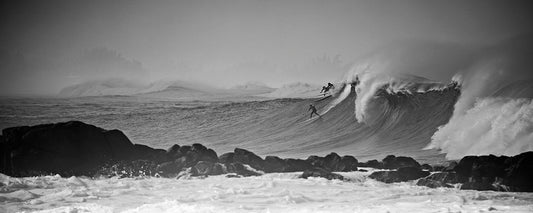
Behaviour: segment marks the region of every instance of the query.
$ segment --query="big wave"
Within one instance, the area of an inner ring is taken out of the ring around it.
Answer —
[[[346,76],[346,83],[359,82],[355,87],[358,97],[355,101],[354,114],[358,122],[371,126],[379,126],[380,130],[399,138],[416,138],[417,134],[431,133],[431,141],[426,140],[425,150],[437,150],[446,154],[447,159],[457,159],[466,155],[479,154],[513,155],[526,151],[533,150],[533,109],[532,105],[533,83],[533,76],[531,59],[533,46],[529,39],[520,38],[507,41],[499,45],[472,51],[459,60],[453,60],[453,55],[458,53],[448,50],[469,51],[451,48],[447,48],[443,51],[420,48],[408,48],[408,50],[396,51],[387,50],[388,54],[375,54],[358,62]],[[430,76],[444,73],[451,83],[445,84],[414,75],[413,73]],[[412,65],[420,62],[408,57],[413,55],[418,56],[421,52],[426,52],[434,57],[426,57],[423,66]],[[425,128],[429,122],[435,120],[440,124],[437,130]],[[443,64],[442,61],[447,59],[448,63]]]

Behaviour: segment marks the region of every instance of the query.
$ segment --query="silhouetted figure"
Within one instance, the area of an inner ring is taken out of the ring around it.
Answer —
[[[319,93],[324,93],[324,97],[325,96],[327,92],[331,89],[334,89],[334,85],[332,83],[328,83],[327,86],[323,86],[321,92]]]
[[[317,111],[316,107],[311,104],[310,105],[310,106],[308,110],[308,111],[311,110],[310,118],[312,118],[313,114],[315,114],[320,117],[320,116],[317,112]]]

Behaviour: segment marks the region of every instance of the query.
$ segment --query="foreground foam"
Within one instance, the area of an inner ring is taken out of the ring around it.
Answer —
[[[435,212],[453,212],[457,211],[472,212],[482,211],[507,212],[531,212],[533,208],[533,193],[484,192],[443,188],[433,189],[417,186],[412,183],[387,184],[366,178],[370,171],[342,173],[349,181],[329,180],[321,178],[298,179],[299,173],[274,173],[256,177],[236,178],[227,178],[223,176],[214,176],[201,179],[188,179],[180,180],[161,178],[124,178],[92,179],[80,177],[63,178],[56,176],[50,176],[26,178],[16,178],[1,176],[1,188],[0,199],[2,203],[0,211],[5,212],[29,211],[48,212],[426,212],[430,209]]]

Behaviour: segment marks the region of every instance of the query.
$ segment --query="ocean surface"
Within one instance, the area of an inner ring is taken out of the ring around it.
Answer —
[[[438,129],[449,122],[461,89],[454,83],[447,85],[426,85],[427,89],[417,92],[395,91],[385,87],[376,90],[372,99],[364,101],[364,92],[348,83],[337,89],[333,95],[309,99],[240,99],[236,101],[182,101],[130,96],[87,97],[73,98],[3,98],[0,107],[0,128],[78,120],[107,129],[121,129],[133,142],[165,149],[174,144],[182,145],[200,143],[213,149],[220,155],[237,147],[249,149],[263,157],[270,155],[304,158],[310,155],[324,155],[331,152],[353,155],[360,161],[382,158],[389,154],[412,156],[420,162],[436,164],[446,163],[447,158],[436,149],[425,149]],[[489,192],[443,188],[433,189],[417,186],[413,182],[387,184],[366,178],[374,170],[368,172],[339,173],[347,177],[348,181],[328,180],[320,178],[298,179],[299,173],[274,173],[256,177],[228,178],[223,175],[204,178],[181,177],[177,179],[148,177],[128,178],[99,178],[50,176],[17,178],[0,175],[0,212],[248,212],[533,212],[533,193]],[[309,103],[317,106],[320,117],[309,118]],[[355,106],[365,107],[365,112],[361,116]]]

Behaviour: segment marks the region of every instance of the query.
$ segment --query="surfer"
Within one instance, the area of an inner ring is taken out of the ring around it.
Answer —
[[[313,114],[315,114],[320,117],[320,116],[317,112],[317,111],[316,107],[311,104],[310,105],[310,106],[308,110],[308,111],[311,110],[310,118],[312,118]]]
[[[331,89],[334,89],[334,85],[332,83],[328,83],[327,86],[323,86],[321,92],[319,93],[324,93],[324,97],[325,96],[327,92]]]

